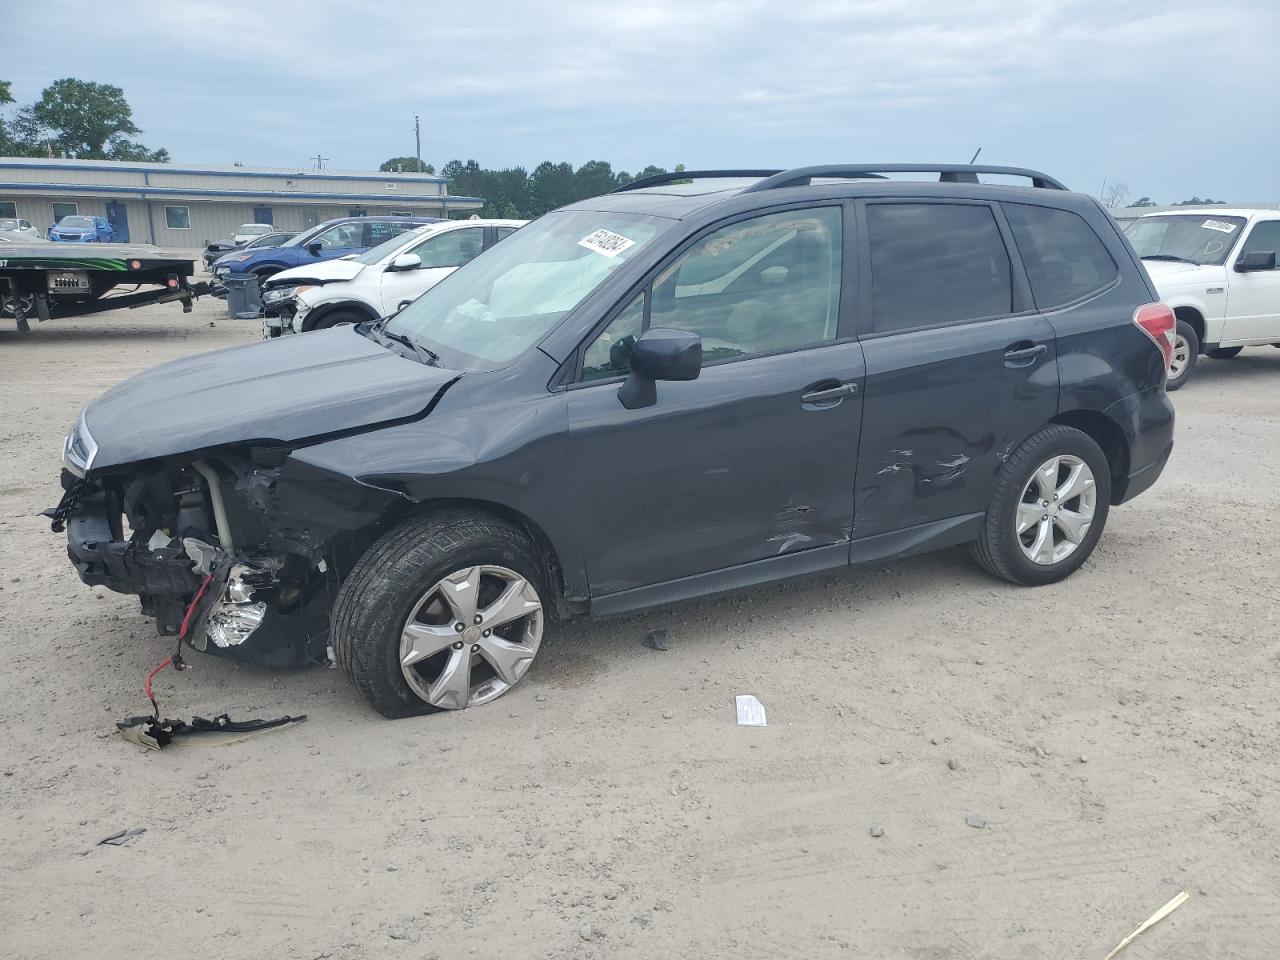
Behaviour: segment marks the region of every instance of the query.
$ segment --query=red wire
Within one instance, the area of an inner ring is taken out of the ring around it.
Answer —
[[[179,642],[185,639],[190,628],[192,618],[195,611],[213,579],[211,574],[205,578],[186,610],[179,632]],[[175,657],[171,656],[166,658],[154,667],[147,675],[144,682],[144,691],[153,708],[154,714],[158,719],[159,714],[157,702],[153,694],[152,685],[154,677],[160,672],[173,663]]]

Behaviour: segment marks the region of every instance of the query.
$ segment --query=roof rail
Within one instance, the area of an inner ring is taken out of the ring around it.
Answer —
[[[1033,187],[1063,190],[1067,189],[1061,182],[1041,172],[1019,167],[961,164],[874,163],[862,165],[830,165],[803,167],[772,174],[740,191],[746,193],[787,187],[808,185],[813,178],[882,178],[884,173],[939,173],[939,182],[978,183],[978,173],[997,174],[1029,178]]]
[[[618,193],[686,180],[701,179],[756,178],[771,178],[784,172],[777,169],[755,170],[717,170],[683,171],[658,174],[636,180],[616,188],[611,193]]]

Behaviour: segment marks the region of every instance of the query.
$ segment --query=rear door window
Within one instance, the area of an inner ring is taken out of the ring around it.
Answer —
[[[1083,219],[1071,211],[1007,202],[1003,207],[1024,265],[1037,306],[1041,310],[1052,309],[1097,293],[1111,284],[1118,276],[1118,268],[1101,240]]]
[[[873,330],[879,333],[956,323],[1011,314],[1013,291],[1010,258],[993,212],[987,204],[871,203],[866,208],[870,251]]]

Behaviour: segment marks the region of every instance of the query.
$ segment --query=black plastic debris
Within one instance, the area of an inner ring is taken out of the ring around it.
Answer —
[[[642,643],[645,646],[658,651],[668,651],[667,633],[665,629],[659,629],[651,632],[643,638]]]
[[[159,750],[171,743],[175,738],[210,733],[251,733],[301,722],[307,719],[307,715],[288,716],[267,720],[257,719],[242,721],[232,721],[226,713],[211,719],[193,717],[190,723],[180,720],[161,719],[151,716],[136,716],[117,722],[117,727],[124,738],[149,749]]]
[[[132,829],[122,830],[98,841],[98,845],[125,846],[137,837],[146,832],[146,828],[130,828]]]

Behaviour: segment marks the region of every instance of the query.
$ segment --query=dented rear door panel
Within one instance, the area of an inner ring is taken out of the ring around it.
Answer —
[[[1059,389],[1053,328],[1039,313],[865,339],[867,374],[863,429],[857,480],[855,538],[986,510],[992,496],[995,476],[1013,449],[1056,415]],[[1027,366],[1011,366],[1004,355],[1008,346],[1023,341],[1046,344],[1046,352]]]

